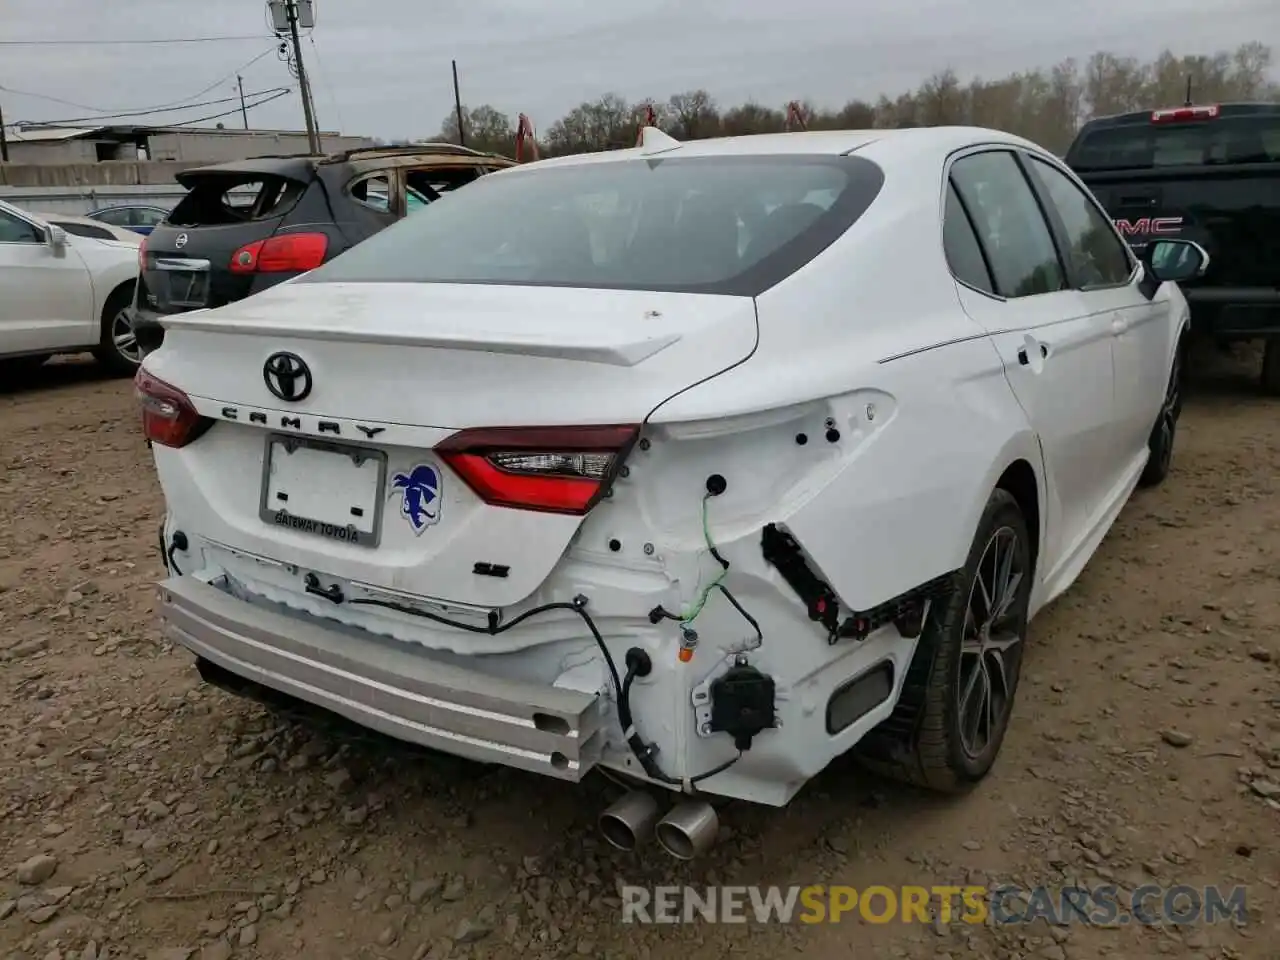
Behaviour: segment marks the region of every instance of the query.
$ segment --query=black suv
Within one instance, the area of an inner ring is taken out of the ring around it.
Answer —
[[[189,170],[175,178],[189,192],[145,240],[139,254],[140,275],[134,302],[133,328],[144,353],[154,350],[164,338],[159,319],[166,315],[229,304],[318,266],[403,217],[487,173],[515,165],[513,160],[444,143],[366,149],[325,157],[303,156],[263,157]]]
[[[1261,384],[1268,393],[1280,396],[1280,104],[1192,105],[1095,119],[1083,126],[1064,159],[1092,191],[1136,250],[1156,239],[1174,237],[1196,241],[1209,252],[1212,261],[1204,277],[1181,285],[1192,311],[1192,334],[1224,342],[1261,339],[1265,344]]]

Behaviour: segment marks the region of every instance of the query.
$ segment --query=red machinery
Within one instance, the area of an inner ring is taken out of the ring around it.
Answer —
[[[638,125],[636,147],[642,144],[644,127],[658,127],[655,109],[652,104],[644,104],[644,118]]]
[[[532,123],[524,113],[519,115],[516,134],[515,159],[517,163],[524,163],[527,159],[535,161],[539,159],[538,146]],[[527,149],[529,156],[526,158],[526,142],[528,145]]]
[[[788,104],[785,125],[786,131],[790,132],[794,130],[802,131],[807,130],[807,120],[805,116],[804,109],[799,101],[793,101]]]

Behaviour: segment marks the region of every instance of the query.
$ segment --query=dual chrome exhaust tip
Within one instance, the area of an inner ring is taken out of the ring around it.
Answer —
[[[713,807],[704,801],[687,801],[677,804],[662,818],[658,820],[658,802],[649,792],[633,789],[600,814],[599,827],[606,840],[619,850],[632,851],[652,835],[665,852],[679,860],[691,860],[709,850],[715,843],[719,830],[718,817]]]

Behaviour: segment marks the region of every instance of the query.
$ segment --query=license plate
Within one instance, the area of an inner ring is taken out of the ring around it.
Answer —
[[[206,306],[208,299],[208,273],[201,271],[174,271],[169,273],[168,282],[171,303],[178,306],[201,307]]]
[[[269,524],[363,547],[375,547],[379,544],[387,465],[384,452],[350,445],[273,434],[267,438],[259,516]]]

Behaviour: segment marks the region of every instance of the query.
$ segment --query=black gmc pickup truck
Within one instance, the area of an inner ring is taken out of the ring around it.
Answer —
[[[1063,158],[1092,191],[1136,251],[1155,239],[1174,237],[1195,241],[1209,253],[1211,262],[1204,277],[1181,285],[1192,310],[1192,334],[1218,341],[1263,340],[1265,344],[1261,383],[1267,393],[1280,396],[1280,103],[1242,103],[1188,106],[1099,118],[1085,124]]]

